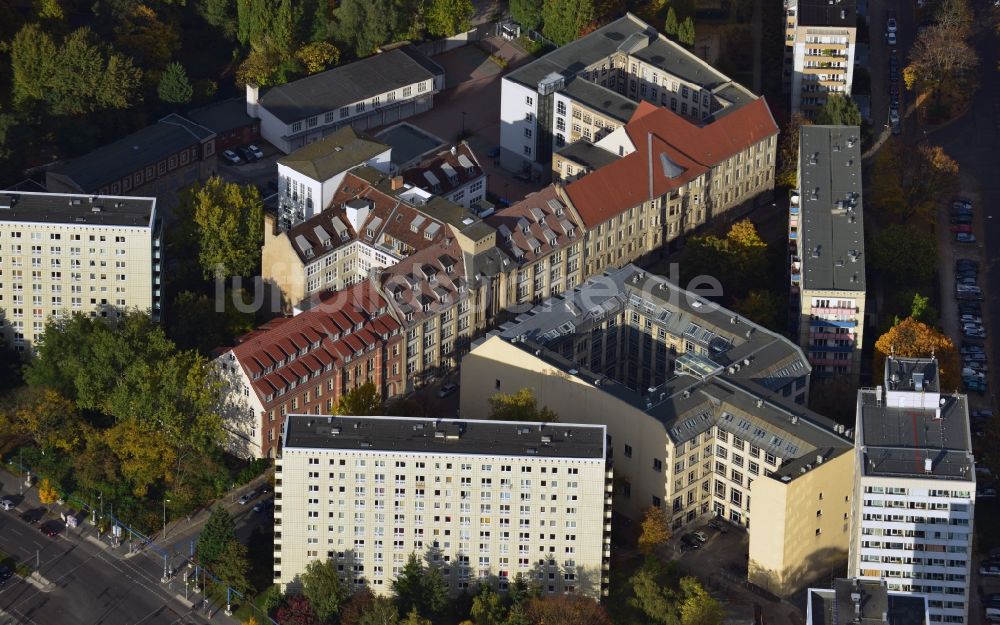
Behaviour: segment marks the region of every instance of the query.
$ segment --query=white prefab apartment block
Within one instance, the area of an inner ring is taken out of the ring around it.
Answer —
[[[126,308],[149,312],[154,320],[160,318],[161,230],[156,210],[156,198],[0,191],[0,331],[16,351],[27,350],[41,339],[46,321],[77,312],[115,320]]]
[[[855,0],[785,0],[786,53],[784,74],[785,86],[790,89],[792,112],[801,111],[807,118],[813,118],[818,110],[822,108],[829,93],[851,96],[855,54],[857,13]]]
[[[606,428],[600,425],[342,416],[290,415],[286,422],[282,451],[276,465],[274,580],[284,590],[294,586],[310,561],[333,559],[344,581],[353,588],[366,585],[378,594],[387,594],[411,553],[439,569],[453,594],[489,581],[502,591],[519,574],[539,585],[543,593],[575,592],[598,598],[606,591],[610,555],[611,471],[607,461]]]
[[[885,367],[885,386],[858,391],[855,494],[852,520],[849,576],[865,579],[885,580],[889,591],[908,592],[927,595],[930,623],[968,623],[975,491],[974,459],[971,450],[966,396],[941,393],[936,360],[888,358]]]

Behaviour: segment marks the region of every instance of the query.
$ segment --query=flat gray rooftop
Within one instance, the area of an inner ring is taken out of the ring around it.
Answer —
[[[884,377],[886,388],[890,390],[912,391],[920,391],[936,393],[940,390],[937,360],[926,358],[910,358],[890,357],[885,360]]]
[[[926,625],[927,609],[925,596],[888,591],[884,581],[869,580],[837,579],[834,583],[834,589],[809,589],[809,599],[812,620],[806,625]],[[856,607],[860,607],[860,622],[856,615]]]
[[[0,222],[19,222],[62,223],[74,225],[152,227],[155,209],[155,198],[116,196],[100,196],[81,194],[14,192],[0,192]]]
[[[799,222],[799,250],[803,269],[802,278],[803,289],[818,290],[865,291],[865,269],[860,134],[859,127],[839,126],[805,126],[800,130],[799,161],[800,215]]]
[[[590,82],[582,78],[570,78],[560,91],[566,95],[595,111],[624,123],[628,122],[632,117],[637,107],[638,103],[612,90],[595,83]]]
[[[408,123],[404,122],[383,130],[375,137],[392,148],[391,162],[401,168],[422,156],[444,145],[442,140]]]
[[[798,24],[802,26],[855,27],[857,19],[856,0],[798,0],[797,0]]]
[[[859,442],[864,449],[866,475],[881,476],[924,477],[973,480],[973,459],[970,445],[967,402],[965,395],[941,395],[941,402],[928,407],[911,407],[889,406],[884,398],[879,400],[876,389],[862,389],[859,393]]]
[[[335,449],[343,450],[517,456],[552,458],[601,459],[605,457],[606,427],[602,426],[558,423],[521,423],[494,421],[381,417],[291,415],[287,418],[284,445],[284,450]]]
[[[602,148],[598,147],[587,141],[579,140],[557,150],[557,154],[563,156],[592,170],[596,170],[622,158],[616,154]]]

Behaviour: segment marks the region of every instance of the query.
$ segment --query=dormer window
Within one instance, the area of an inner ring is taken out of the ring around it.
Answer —
[[[422,308],[424,312],[428,312],[430,307],[429,303],[425,302],[422,307]]]
[[[323,242],[324,247],[329,248],[333,247],[332,246],[332,239],[325,239]]]
[[[549,239],[549,244],[551,247],[555,247],[557,242],[557,239],[553,238],[551,239]]]
[[[540,254],[541,252],[541,247],[535,247],[534,249],[534,253],[536,256]]]
[[[412,312],[408,312],[405,317],[407,322],[409,322],[413,320],[413,314]]]

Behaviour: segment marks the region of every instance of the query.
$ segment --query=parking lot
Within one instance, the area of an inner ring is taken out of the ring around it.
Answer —
[[[251,162],[247,162],[241,157],[240,162],[236,164],[229,163],[220,151],[218,155],[218,171],[220,176],[227,181],[242,184],[255,184],[261,192],[263,198],[277,191],[277,174],[276,161],[284,155],[273,146],[261,139],[255,144],[263,153],[263,157]]]
[[[804,620],[802,611],[790,603],[778,600],[763,589],[755,589],[747,583],[747,572],[749,541],[746,529],[720,520],[717,530],[708,523],[690,528],[672,538],[667,547],[670,557],[676,558],[684,575],[694,575],[716,598],[724,603],[727,613],[726,623],[753,623],[756,606],[760,608],[765,622],[771,625],[797,625]],[[707,540],[697,548],[684,547],[685,537],[701,531]]]

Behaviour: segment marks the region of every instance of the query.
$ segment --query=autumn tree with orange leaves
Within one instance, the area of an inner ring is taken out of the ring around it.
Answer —
[[[901,357],[935,357],[938,361],[942,391],[958,389],[960,380],[959,355],[950,338],[934,328],[908,316],[877,339],[875,346],[875,371],[876,379],[881,381],[884,371],[885,358],[890,355]]]

